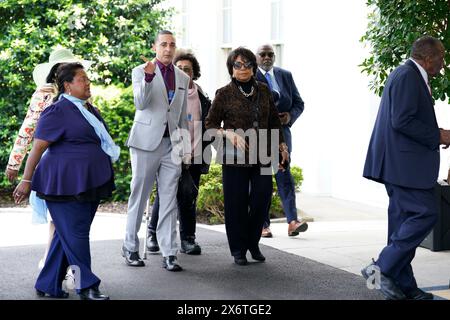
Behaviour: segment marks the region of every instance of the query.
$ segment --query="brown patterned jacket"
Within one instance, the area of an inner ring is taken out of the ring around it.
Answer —
[[[270,134],[278,134],[279,144],[286,142],[283,135],[282,126],[270,90],[267,85],[258,81],[252,80],[257,88],[251,99],[245,97],[240,91],[236,84],[232,81],[227,85],[217,90],[216,94],[206,120],[206,129],[218,129],[222,128],[225,130],[230,129],[234,130],[241,129],[244,131],[254,128],[255,117],[257,117],[258,131],[260,135],[264,128],[268,133],[266,148],[268,150],[262,150],[265,155],[271,155],[271,151]],[[249,162],[249,152],[245,152],[245,163],[240,165],[238,161],[232,164],[227,162],[227,164],[238,166],[250,166],[255,161]],[[218,156],[216,162],[221,163],[222,146],[216,147]],[[259,105],[259,111],[257,114],[254,107]],[[256,163],[261,166],[259,155]],[[261,136],[258,134],[258,145]],[[249,138],[245,139],[249,144]],[[278,150],[278,147],[273,150]]]

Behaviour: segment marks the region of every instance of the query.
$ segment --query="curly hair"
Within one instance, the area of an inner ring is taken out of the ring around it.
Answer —
[[[239,47],[229,53],[226,64],[227,64],[227,68],[230,76],[232,77],[233,73],[233,64],[240,55],[244,61],[247,62],[251,62],[252,64],[253,74],[256,75],[257,69],[257,62],[255,54],[250,50],[244,47]]]
[[[182,51],[180,50],[175,56],[173,60],[173,64],[176,65],[177,62],[182,60],[186,60],[191,62],[193,69],[193,76],[192,80],[197,80],[201,75],[199,62],[198,61],[194,54],[191,52],[186,51]]]

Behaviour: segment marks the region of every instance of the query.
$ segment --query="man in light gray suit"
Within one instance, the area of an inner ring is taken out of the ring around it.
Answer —
[[[175,38],[170,31],[163,30],[158,33],[152,48],[156,53],[156,58],[143,64],[133,69],[132,74],[133,93],[136,111],[133,125],[130,132],[127,144],[130,149],[132,171],[131,192],[128,203],[128,215],[125,240],[122,249],[122,254],[125,258],[126,263],[131,266],[145,266],[139,255],[139,243],[138,232],[140,228],[145,207],[156,179],[158,183],[160,201],[159,222],[156,230],[163,258],[163,267],[170,271],[178,271],[183,270],[177,261],[176,225],[178,208],[176,197],[179,177],[181,173],[181,161],[187,163],[190,159],[190,137],[185,135],[189,133],[186,115],[188,88],[190,79],[185,73],[173,66],[172,61],[176,48]]]

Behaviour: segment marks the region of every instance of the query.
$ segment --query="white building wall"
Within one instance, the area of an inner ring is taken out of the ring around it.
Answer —
[[[292,162],[303,169],[304,177],[303,192],[329,196],[383,207],[387,207],[387,197],[383,186],[361,177],[368,144],[378,108],[379,98],[370,92],[368,86],[369,80],[360,70],[358,66],[368,54],[368,50],[358,41],[366,30],[368,10],[363,0],[348,0],[344,1],[326,0],[309,1],[280,0],[281,12],[281,38],[274,42],[282,44],[282,67],[291,71],[305,104],[305,110],[293,127],[293,145]],[[181,10],[183,1],[188,4],[188,28],[183,28],[181,15],[175,15],[173,21],[178,43],[182,43],[183,32],[189,33],[186,46],[194,50],[201,64],[202,74],[199,82],[212,99],[216,89],[230,81],[225,66],[226,52],[223,47],[245,46],[255,51],[258,46],[271,41],[271,0],[232,0],[232,42],[226,45],[222,41],[222,0],[168,0],[167,4]],[[450,129],[450,109],[447,102],[438,102],[436,107],[439,124]],[[443,151],[440,178],[446,177],[449,151]]]

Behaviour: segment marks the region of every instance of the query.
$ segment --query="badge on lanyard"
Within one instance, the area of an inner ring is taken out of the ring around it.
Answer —
[[[173,90],[169,90],[168,93],[168,97],[169,103],[171,103],[174,97],[175,91]]]

